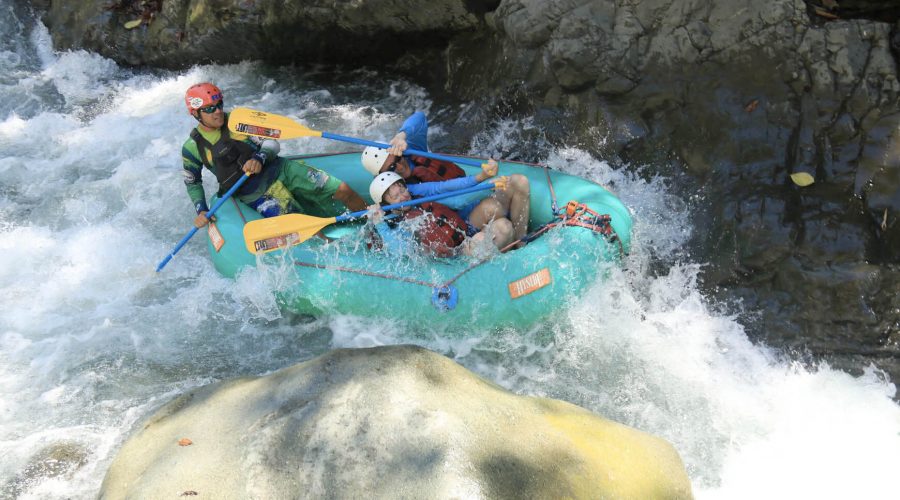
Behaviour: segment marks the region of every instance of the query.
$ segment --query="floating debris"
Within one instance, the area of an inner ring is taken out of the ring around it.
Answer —
[[[806,187],[814,183],[815,179],[813,175],[808,172],[802,171],[798,171],[791,174],[790,175],[791,180],[799,187]]]

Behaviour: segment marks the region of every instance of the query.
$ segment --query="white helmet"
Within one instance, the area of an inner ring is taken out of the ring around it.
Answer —
[[[392,185],[399,181],[403,181],[402,177],[396,173],[389,171],[377,175],[370,184],[369,189],[370,196],[375,203],[382,203],[384,194],[389,188]]]
[[[367,146],[361,154],[361,160],[362,164],[367,171],[374,176],[378,174],[381,168],[388,156],[387,150],[385,149],[372,146]]]

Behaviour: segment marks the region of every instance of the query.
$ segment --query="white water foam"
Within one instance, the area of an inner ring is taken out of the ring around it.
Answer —
[[[606,184],[635,212],[634,250],[624,270],[611,269],[609,279],[587,290],[552,322],[529,331],[474,332],[462,339],[424,328],[413,330],[395,323],[342,316],[318,318],[295,317],[280,311],[264,276],[249,270],[233,281],[220,277],[211,266],[200,234],[158,275],[152,269],[190,227],[191,208],[181,182],[180,147],[194,123],[184,110],[182,91],[195,81],[214,80],[225,89],[228,104],[253,106],[293,116],[316,128],[354,136],[389,139],[408,112],[433,106],[425,92],[403,81],[383,87],[360,81],[350,89],[326,88],[300,75],[276,74],[257,63],[199,67],[163,76],[133,73],[87,53],[53,53],[43,31],[36,29],[28,51],[40,54],[39,70],[23,77],[14,94],[43,104],[43,110],[0,117],[0,300],[0,457],[0,492],[19,491],[21,498],[94,498],[107,465],[134,425],[172,397],[198,385],[243,375],[265,373],[310,358],[332,347],[360,347],[413,342],[446,354],[487,378],[516,392],[564,399],[671,441],[682,455],[699,498],[880,498],[893,496],[893,469],[900,461],[900,408],[890,400],[896,388],[873,370],[858,378],[825,366],[810,369],[749,341],[737,319],[705,300],[696,283],[699,268],[682,249],[691,236],[690,206],[668,191],[665,178],[642,179],[574,149],[549,149],[549,166]],[[44,448],[72,442],[85,460],[59,476],[20,477],[30,460]],[[486,149],[508,150],[526,123],[498,122],[499,135],[481,138]],[[287,152],[338,151],[347,145],[302,140],[285,145]],[[652,261],[670,262],[665,273],[648,272]],[[392,81],[374,74],[377,84]]]

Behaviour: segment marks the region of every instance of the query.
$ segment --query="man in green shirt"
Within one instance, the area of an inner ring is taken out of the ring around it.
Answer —
[[[223,108],[223,94],[218,87],[210,83],[202,83],[191,86],[186,92],[185,101],[189,113],[199,122],[182,148],[184,182],[197,214],[193,224],[200,229],[210,221],[205,215],[209,211],[202,182],[202,173],[204,166],[217,177],[220,196],[233,186],[245,173],[250,175],[233,196],[256,210],[266,218],[289,213],[300,213],[328,217],[336,215],[348,208],[353,211],[365,210],[366,206],[362,198],[344,182],[299,160],[288,160],[278,156],[279,144],[275,140],[258,138],[230,132],[227,126],[228,117]]]

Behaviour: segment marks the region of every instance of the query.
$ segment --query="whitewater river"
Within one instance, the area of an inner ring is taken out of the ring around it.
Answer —
[[[406,115],[421,108],[434,116],[433,137],[442,138],[450,118],[463,120],[470,109],[441,109],[422,88],[386,75],[349,73],[339,75],[265,67],[257,63],[197,67],[184,72],[136,71],[84,52],[54,53],[46,29],[0,0],[0,382],[0,498],[94,498],[111,459],[138,423],[174,396],[195,387],[238,376],[264,374],[334,349],[414,342],[437,351],[514,392],[562,399],[671,441],[685,460],[697,498],[896,498],[896,476],[900,461],[900,407],[891,400],[896,388],[874,369],[859,378],[826,366],[810,367],[749,341],[740,322],[701,294],[696,279],[703,263],[682,250],[695,228],[687,226],[693,201],[675,197],[664,178],[644,179],[574,149],[542,147],[529,121],[492,120],[462,152],[482,155],[501,150],[609,185],[634,212],[634,251],[623,268],[571,300],[571,307],[534,331],[473,332],[464,338],[450,338],[426,328],[348,316],[300,317],[280,312],[264,276],[249,271],[234,281],[220,277],[209,261],[202,232],[158,275],[153,268],[191,227],[192,209],[182,182],[179,150],[194,121],[185,112],[182,96],[189,84],[212,79],[226,91],[226,106],[242,105],[293,116],[319,130],[375,139],[388,139]],[[283,142],[286,153],[354,150],[350,147],[317,138]],[[543,149],[539,158],[523,154]]]

